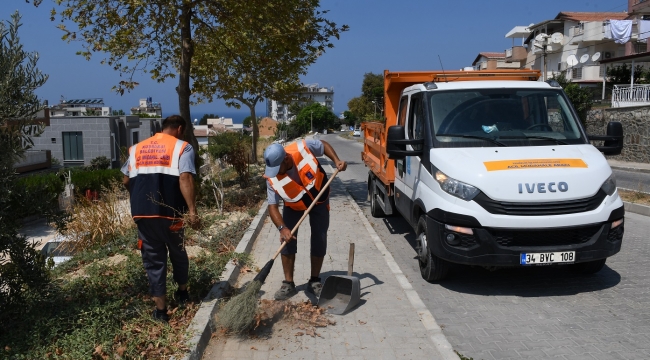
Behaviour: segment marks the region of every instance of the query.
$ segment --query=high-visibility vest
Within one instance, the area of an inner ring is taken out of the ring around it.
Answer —
[[[267,178],[273,188],[284,201],[285,205],[292,209],[300,211],[305,210],[309,207],[324,185],[327,181],[327,177],[325,172],[320,165],[316,157],[312,154],[304,140],[289,145],[284,148],[287,154],[292,157],[302,184],[301,185],[290,178],[287,174],[279,175],[271,178]],[[329,187],[324,194],[319,199],[318,204],[325,202],[329,194]]]
[[[157,218],[180,219],[187,210],[187,204],[181,192],[179,183],[180,175],[179,163],[180,157],[188,143],[163,133],[159,133],[129,148],[129,183],[131,212],[134,219],[143,218]]]

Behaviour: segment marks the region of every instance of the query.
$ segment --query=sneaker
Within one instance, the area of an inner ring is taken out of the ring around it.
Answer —
[[[297,294],[297,289],[296,291],[295,283],[291,282],[283,281],[281,286],[279,290],[274,294],[274,298],[277,300],[285,300],[291,297],[296,294]]]
[[[155,309],[152,316],[153,316],[154,320],[160,321],[166,323],[170,322],[169,321],[169,317],[166,309],[164,310]]]
[[[187,290],[176,290],[174,294],[174,298],[179,305],[185,305],[189,300],[189,294]]]
[[[314,281],[309,281],[307,286],[307,290],[318,298],[320,297],[323,286],[319,279]]]

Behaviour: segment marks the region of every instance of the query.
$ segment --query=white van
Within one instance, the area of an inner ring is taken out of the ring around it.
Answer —
[[[621,153],[623,133],[621,123],[609,123],[608,136],[588,137],[567,97],[556,81],[460,81],[416,84],[403,89],[400,97],[396,125],[387,128],[386,152],[395,162],[394,184],[389,187],[370,170],[368,184],[372,215],[381,216],[399,212],[416,229],[418,258],[422,276],[428,281],[439,281],[447,275],[449,262],[489,267],[546,265],[571,265],[580,272],[593,273],[602,269],[607,258],[620,251],[624,229],[624,207],[616,188],[615,178],[603,154]],[[589,143],[594,139],[607,140],[599,149]]]

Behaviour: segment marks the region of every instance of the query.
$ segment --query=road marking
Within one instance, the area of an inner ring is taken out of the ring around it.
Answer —
[[[454,352],[452,347],[433,316],[412,286],[380,238],[374,230],[363,212],[356,202],[344,186],[343,188],[349,201],[359,216],[363,224],[377,248],[382,254],[388,266],[403,290],[406,296],[419,317],[424,327],[429,333],[429,337],[442,359],[449,360],[458,360],[458,355]],[[330,167],[330,174],[334,172],[330,164],[326,164]],[[340,179],[336,179],[342,186],[343,184]]]

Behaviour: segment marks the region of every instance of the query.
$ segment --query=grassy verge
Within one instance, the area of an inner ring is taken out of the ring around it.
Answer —
[[[633,191],[623,190],[619,189],[618,191],[619,195],[623,200],[627,202],[650,206],[650,194],[645,192],[637,191]]]
[[[190,259],[189,278],[190,304],[181,308],[172,298],[177,285],[173,283],[170,263],[168,263],[167,294],[170,312],[170,321],[168,325],[152,321],[153,302],[148,294],[148,282],[137,245],[137,231],[133,226],[110,237],[99,237],[87,232],[94,240],[87,240],[73,258],[50,271],[53,282],[46,298],[26,304],[21,316],[12,318],[10,323],[3,323],[0,332],[0,358],[19,359],[160,359],[185,353],[184,341],[189,335],[186,330],[202,300],[217,281],[229,260],[234,258],[243,265],[249,261],[248,255],[234,253],[235,248],[249,225],[259,205],[248,206],[252,191],[261,199],[266,188],[256,187],[244,189],[228,189],[225,195],[226,209],[237,209],[217,214],[212,208],[200,209],[206,230],[200,232],[186,231],[186,246]],[[92,223],[95,228],[107,229],[102,223]]]

